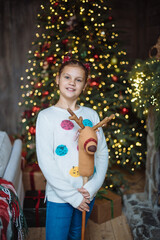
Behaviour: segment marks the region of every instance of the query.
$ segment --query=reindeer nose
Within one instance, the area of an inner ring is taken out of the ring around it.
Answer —
[[[94,155],[95,151],[96,153],[97,147],[97,140],[93,138],[90,138],[86,140],[84,144],[84,148],[87,152],[88,154],[93,155]]]
[[[88,151],[92,152],[96,152],[97,148],[95,145],[92,145],[88,147]]]

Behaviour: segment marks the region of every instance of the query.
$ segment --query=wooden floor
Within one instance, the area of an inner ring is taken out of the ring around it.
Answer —
[[[115,218],[102,224],[97,224],[90,220],[88,222],[85,235],[85,240],[133,240],[130,230],[130,229],[127,223],[126,217],[123,214],[122,216]],[[45,228],[29,228],[29,235],[27,239],[28,240],[45,240]]]
[[[97,224],[90,220],[88,222],[86,230],[86,235],[85,240],[133,240],[130,229],[127,223],[126,217],[123,215],[119,217],[118,217],[106,222],[101,224]]]
[[[133,238],[126,218],[127,217],[122,214],[122,215],[118,217],[106,222],[102,224],[97,224],[90,220],[88,222],[86,230],[85,239],[86,240],[133,240]],[[145,174],[144,170],[136,171],[136,172],[133,176],[123,171],[125,177],[128,181],[130,188],[123,194],[128,194],[132,193],[143,192],[144,190],[145,178]],[[45,228],[29,228],[29,232],[27,240],[45,240]]]

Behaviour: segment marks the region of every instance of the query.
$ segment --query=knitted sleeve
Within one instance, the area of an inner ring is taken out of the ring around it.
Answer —
[[[50,124],[47,118],[43,112],[40,112],[37,119],[36,126],[36,149],[38,161],[38,163],[47,181],[54,189],[54,190],[59,197],[65,201],[69,203],[74,207],[77,208],[83,200],[83,196],[79,193],[77,189],[73,188],[71,185],[63,175],[56,162],[54,157],[53,148],[53,132],[50,128]]]

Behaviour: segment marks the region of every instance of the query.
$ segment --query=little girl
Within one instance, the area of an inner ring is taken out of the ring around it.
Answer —
[[[58,101],[55,105],[41,111],[38,115],[36,126],[36,144],[38,163],[47,181],[46,188],[47,209],[46,210],[46,240],[77,240],[81,239],[81,225],[82,211],[86,211],[86,224],[93,207],[95,195],[103,183],[106,173],[108,165],[108,152],[105,138],[101,127],[99,130],[98,144],[94,159],[95,169],[93,176],[90,177],[88,182],[82,187],[83,183],[82,177],[78,174],[78,153],[77,142],[75,137],[79,127],[75,122],[69,119],[70,114],[68,113],[67,108],[70,108],[78,117],[82,116],[84,126],[91,126],[96,125],[99,121],[98,114],[93,109],[86,107],[77,105],[77,100],[82,91],[84,91],[87,85],[88,71],[84,64],[76,60],[69,60],[62,64],[56,79],[60,92],[60,96]]]

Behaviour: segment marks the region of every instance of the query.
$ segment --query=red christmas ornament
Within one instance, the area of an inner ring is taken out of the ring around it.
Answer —
[[[90,86],[93,87],[98,87],[99,85],[99,78],[95,78],[93,79],[89,79],[88,81]]]
[[[95,81],[91,82],[90,85],[91,87],[96,86],[98,87],[99,85],[100,84]]]
[[[34,56],[38,58],[40,57],[40,53],[37,51],[35,51]]]
[[[118,77],[114,75],[113,74],[112,79],[115,83],[116,82],[118,81]]]
[[[32,126],[29,128],[29,133],[30,131],[31,135],[35,135],[36,130],[34,126]]]
[[[43,84],[40,82],[39,82],[35,84],[34,87],[35,89],[40,88],[41,88]]]
[[[96,53],[94,56],[95,59],[98,59],[99,57]]]
[[[42,47],[41,51],[43,52],[49,49],[51,45],[51,43],[45,42]]]
[[[30,118],[31,117],[32,111],[30,110],[25,110],[22,117],[25,118],[23,117]]]
[[[109,16],[108,19],[111,20],[112,20],[112,16]]]
[[[130,110],[124,107],[121,109],[121,113],[124,115],[126,115],[129,111]]]
[[[84,65],[88,71],[89,71],[91,67],[90,63],[85,63]]]
[[[49,91],[44,91],[42,94],[43,97],[49,95]]]
[[[48,63],[52,63],[55,64],[56,62],[55,57],[54,56],[50,56],[46,58],[46,59]]]
[[[57,1],[54,5],[54,6],[58,6],[59,4]]]
[[[70,61],[72,56],[69,54],[65,56],[64,55],[63,62],[64,63]]]
[[[39,111],[40,109],[40,107],[35,106],[33,107],[32,108],[32,112],[34,112],[34,113]]]
[[[62,44],[66,45],[69,41],[68,39],[64,39],[63,41],[62,39]]]

